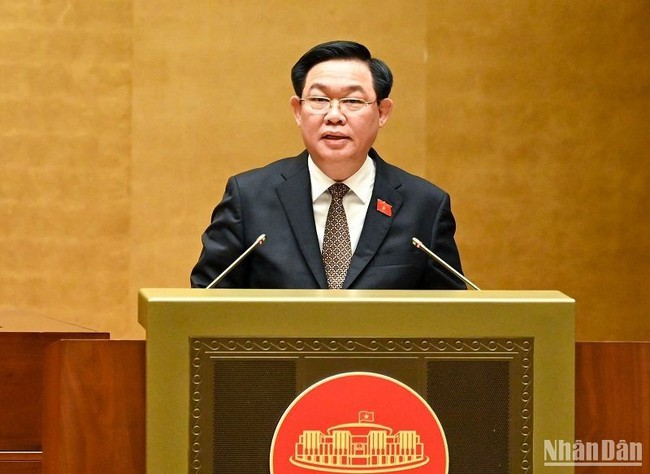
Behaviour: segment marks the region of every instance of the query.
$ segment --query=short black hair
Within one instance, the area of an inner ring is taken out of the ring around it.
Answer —
[[[362,44],[350,41],[331,41],[314,46],[299,59],[291,70],[291,79],[296,96],[301,97],[305,85],[307,73],[316,65],[322,62],[339,59],[354,59],[362,61],[368,64],[373,80],[373,84],[378,102],[389,96],[393,83],[393,75],[389,68],[382,60],[372,57],[370,51]]]

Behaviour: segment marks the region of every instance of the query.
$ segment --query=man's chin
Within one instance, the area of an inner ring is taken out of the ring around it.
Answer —
[[[333,160],[342,159],[348,159],[355,154],[355,148],[349,140],[342,140],[338,141],[324,141],[319,144],[317,151],[324,159],[329,159]]]
[[[353,146],[351,141],[347,139],[341,139],[337,140],[323,140],[318,144],[319,152],[325,155],[330,155],[334,156],[339,155],[346,155],[348,156],[354,153]]]
[[[326,151],[320,150],[318,154],[311,154],[312,158],[317,166],[331,178],[337,180],[341,180],[346,179],[359,169],[365,160],[367,156],[358,157],[351,153],[351,150],[339,151],[328,150]]]
[[[353,160],[353,155],[349,151],[341,150],[328,150],[319,154],[320,160],[331,164],[342,163],[347,163]]]

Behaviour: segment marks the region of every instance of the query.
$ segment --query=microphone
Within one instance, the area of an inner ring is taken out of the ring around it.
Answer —
[[[430,257],[435,260],[455,276],[474,289],[480,291],[480,288],[455,269],[441,258],[424,245],[419,239],[413,237],[412,242],[414,246],[425,253]]]
[[[245,251],[232,263],[220,274],[205,288],[208,289],[212,288],[216,285],[233,269],[250,253],[254,250],[255,247],[264,243],[266,239],[266,235],[262,233],[253,243],[249,248]]]

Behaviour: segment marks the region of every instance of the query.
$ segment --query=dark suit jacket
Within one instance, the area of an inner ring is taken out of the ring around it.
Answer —
[[[205,287],[263,233],[267,236],[266,244],[258,247],[217,286],[222,287],[247,288],[327,288],[314,220],[306,151],[296,157],[280,160],[262,168],[246,172],[229,179],[223,199],[214,210],[211,224],[202,236],[203,248],[199,260],[191,274],[192,287]],[[454,240],[455,226],[448,194],[432,184],[383,161],[372,149],[369,154],[376,164],[376,181],[359,242],[355,251],[343,287],[353,289],[464,289],[465,285],[412,245],[411,238],[416,237],[456,269],[461,271],[460,257]],[[378,198],[393,206],[391,217],[377,210]]]

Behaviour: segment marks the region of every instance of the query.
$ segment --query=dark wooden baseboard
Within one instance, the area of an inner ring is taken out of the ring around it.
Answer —
[[[43,404],[43,453],[36,451],[0,451],[0,474],[85,474],[93,472],[128,474],[145,474],[145,341],[65,340],[48,345],[44,367],[44,387],[46,392]],[[646,472],[650,457],[650,354],[650,342],[578,342],[576,346],[576,438],[583,441],[618,440],[643,443],[645,464],[643,468],[578,467],[575,474],[594,474],[620,472],[627,474]]]

